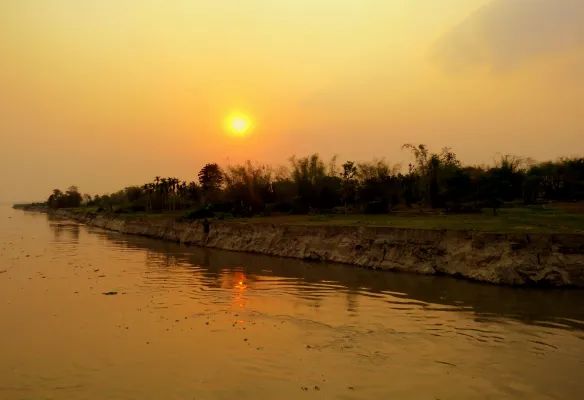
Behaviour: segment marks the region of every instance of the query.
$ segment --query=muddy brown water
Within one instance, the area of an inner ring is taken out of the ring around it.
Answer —
[[[444,399],[579,399],[584,397],[584,291],[519,289],[478,284],[446,277],[433,277],[373,271],[356,268],[181,246],[177,244],[107,232],[39,214],[23,212],[0,206],[0,399]]]

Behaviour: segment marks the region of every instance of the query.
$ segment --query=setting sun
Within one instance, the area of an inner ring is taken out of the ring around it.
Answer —
[[[236,136],[246,136],[249,132],[252,125],[250,118],[247,115],[239,113],[234,113],[226,118],[226,129],[232,134]]]

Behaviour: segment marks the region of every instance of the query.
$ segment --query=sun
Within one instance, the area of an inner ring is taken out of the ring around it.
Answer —
[[[243,137],[248,135],[252,126],[252,122],[249,116],[245,114],[241,113],[232,113],[226,118],[225,123],[226,130],[235,136]]]

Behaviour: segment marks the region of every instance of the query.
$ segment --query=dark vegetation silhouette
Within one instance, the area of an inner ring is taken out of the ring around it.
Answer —
[[[405,144],[402,148],[411,153],[413,160],[405,170],[382,159],[365,162],[346,161],[339,167],[335,156],[326,163],[318,154],[290,158],[288,167],[273,168],[267,165],[248,162],[223,168],[215,163],[208,163],[198,172],[196,181],[186,182],[173,177],[156,177],[152,182],[139,186],[131,186],[110,195],[82,196],[74,185],[65,192],[55,189],[46,203],[50,208],[61,208],[85,206],[94,208],[98,212],[129,213],[186,210],[185,217],[190,219],[207,218],[219,215],[250,216],[261,214],[354,213],[379,214],[406,209],[439,210],[449,213],[474,213],[488,207],[495,215],[501,206],[513,204],[534,204],[552,201],[573,201],[584,200],[584,158],[564,158],[554,162],[535,163],[530,160],[508,155],[503,156],[492,166],[463,166],[451,148],[445,148],[438,152],[432,152],[424,145]]]
[[[63,208],[78,207],[82,204],[83,196],[79,192],[77,186],[70,186],[66,192],[62,192],[62,191],[58,189],[54,189],[52,194],[49,197],[47,201],[47,205],[52,208]]]

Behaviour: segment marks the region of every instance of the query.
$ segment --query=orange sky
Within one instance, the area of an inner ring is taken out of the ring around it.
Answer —
[[[580,0],[234,0],[211,1],[179,0],[23,0],[0,2],[0,178],[3,182],[0,200],[28,200],[44,198],[51,189],[75,184],[88,193],[109,192],[130,184],[142,183],[157,175],[172,175],[191,180],[204,161],[235,162],[251,159],[272,163],[285,163],[289,156],[318,152],[327,157],[337,153],[341,160],[384,157],[392,163],[408,162],[407,154],[399,149],[404,142],[425,143],[434,148],[450,145],[466,163],[489,163],[500,152],[545,159],[582,154],[584,140],[584,3]],[[255,123],[250,135],[238,138],[224,132],[224,118],[235,110],[247,112]]]

